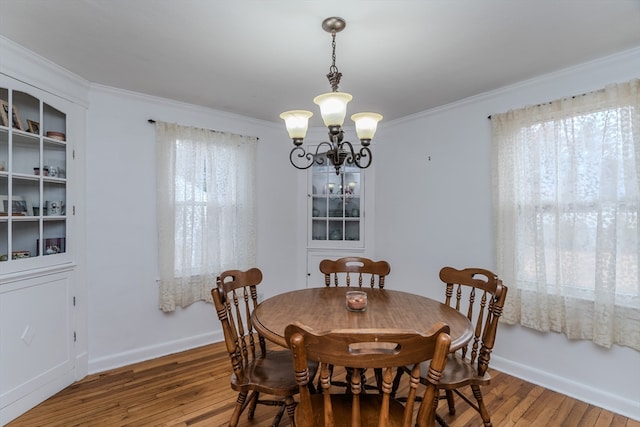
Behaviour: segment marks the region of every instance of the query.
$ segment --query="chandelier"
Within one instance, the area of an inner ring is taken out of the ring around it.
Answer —
[[[343,141],[343,131],[342,127],[346,114],[346,106],[352,99],[352,94],[337,91],[342,76],[335,64],[336,58],[336,34],[345,28],[346,22],[340,17],[330,17],[323,21],[322,28],[332,35],[332,62],[327,75],[332,91],[316,96],[312,101],[320,107],[322,118],[328,129],[329,142],[323,141],[316,147],[315,152],[307,152],[302,146],[308,127],[308,120],[314,113],[304,110],[293,110],[281,113],[280,118],[285,120],[287,130],[294,146],[290,153],[290,160],[293,166],[299,169],[307,169],[314,164],[323,165],[329,162],[335,167],[336,174],[340,174],[340,169],[343,164],[353,165],[363,169],[369,167],[372,161],[372,155],[369,146],[377,128],[377,123],[383,118],[380,114],[368,112],[353,114],[350,118],[355,122],[356,132],[361,144],[361,148],[358,152],[349,141]]]

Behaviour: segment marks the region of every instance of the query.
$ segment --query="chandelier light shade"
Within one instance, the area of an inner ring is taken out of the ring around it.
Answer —
[[[373,137],[377,129],[377,125],[379,121],[383,118],[381,114],[368,112],[364,112],[362,113],[358,113],[351,116],[351,120],[355,122],[357,136],[361,141],[363,145],[368,145]]]
[[[353,98],[351,94],[340,92],[330,92],[319,95],[314,98],[313,102],[319,106],[321,111],[321,115],[326,126],[342,126],[345,118],[347,105]]]
[[[353,98],[351,94],[338,91],[338,87],[342,75],[338,70],[335,64],[336,33],[342,31],[347,24],[342,18],[331,17],[324,20],[322,24],[323,29],[332,34],[332,64],[327,75],[332,91],[316,96],[312,101],[319,106],[324,125],[328,127],[329,142],[325,141],[319,143],[314,152],[307,152],[302,146],[308,127],[308,120],[314,113],[304,110],[294,110],[283,112],[280,116],[285,122],[288,133],[293,142],[294,146],[290,153],[290,160],[293,166],[299,169],[307,169],[314,164],[322,165],[329,160],[339,175],[342,164],[346,163],[363,169],[369,167],[372,161],[372,154],[369,148],[370,143],[376,131],[378,122],[384,117],[377,113],[365,112],[352,115],[351,119],[355,122],[356,132],[361,144],[360,150],[356,151],[352,143],[343,140],[343,126],[347,111],[347,105]],[[326,154],[326,161],[324,156],[319,154]]]
[[[298,141],[302,143],[308,129],[308,119],[313,116],[312,112],[304,110],[292,110],[280,114],[280,118],[285,120],[286,127],[290,137],[294,141],[294,145]]]

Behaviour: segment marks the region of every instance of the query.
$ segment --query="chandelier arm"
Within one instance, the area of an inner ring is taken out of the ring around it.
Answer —
[[[333,150],[333,145],[327,141],[323,141],[318,144],[316,148],[314,157],[315,159],[315,163],[320,166],[324,165],[326,161],[324,156],[320,156],[319,154],[323,154],[325,153],[320,153],[320,148],[324,146],[328,147],[327,153]]]
[[[310,168],[314,162],[319,165],[325,165],[325,160],[323,156],[319,156],[321,147],[326,146],[328,147],[328,151],[332,151],[334,147],[331,143],[324,141],[316,146],[315,152],[308,152],[300,145],[295,146],[290,153],[290,161],[293,166],[298,169],[304,170]],[[302,162],[295,162],[296,157],[298,159],[306,159]]]
[[[348,141],[343,141],[340,145],[340,150],[347,152],[346,158],[346,162],[355,164],[359,168],[364,169],[369,167],[372,162],[372,153],[368,146],[363,146],[357,153],[352,144]],[[347,151],[344,146],[348,146],[349,148]],[[363,162],[364,159],[367,162]]]
[[[290,153],[290,161],[293,166],[298,169],[302,170],[307,169],[312,166],[314,162],[312,153],[307,153],[303,147],[298,145],[293,148]],[[299,159],[305,159],[303,163],[294,161],[294,152],[296,157]]]

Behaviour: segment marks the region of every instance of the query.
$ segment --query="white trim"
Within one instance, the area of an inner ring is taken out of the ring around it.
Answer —
[[[74,378],[70,377],[71,371],[65,375],[57,378],[53,381],[36,388],[31,392],[8,404],[0,409],[0,425],[3,426],[26,412],[61,390],[73,382]]]
[[[535,368],[508,360],[492,354],[491,361],[491,367],[499,371],[556,392],[566,395],[570,397],[621,415],[636,420],[640,420],[640,404],[636,401],[630,399],[626,399],[601,389],[594,388],[588,385],[579,383],[570,379],[557,376]],[[638,367],[628,367],[634,369]]]
[[[638,47],[594,60],[562,69],[557,71],[539,76],[513,84],[501,87],[495,90],[485,92],[420,112],[393,120],[386,123],[385,127],[391,127],[439,114],[450,110],[454,110],[466,105],[472,105],[482,101],[491,100],[501,95],[510,93],[525,88],[536,87],[545,82],[552,82],[562,77],[570,77],[584,69],[592,69],[598,67],[602,67],[614,63],[629,61],[640,56],[640,47]],[[542,98],[538,100],[533,99],[528,101],[531,105],[540,102],[546,102],[550,101],[541,94]],[[561,98],[564,96],[572,96],[581,94],[572,92],[568,87],[569,92],[554,98]],[[583,89],[584,92],[601,89],[598,84],[593,87]],[[487,116],[496,112],[486,111]]]
[[[231,120],[240,121],[244,123],[262,126],[267,126],[276,129],[281,129],[286,137],[286,131],[283,124],[266,121],[206,107],[174,100],[108,86],[97,84],[91,84],[91,91],[121,98],[126,98],[137,101],[149,103],[164,107],[175,108],[179,108],[188,114],[192,113],[197,114],[211,114],[213,111],[217,116]],[[175,123],[174,117],[152,117],[154,114],[152,110],[148,119],[170,123]],[[192,124],[186,123],[180,123],[181,125],[188,126]],[[224,129],[216,129],[220,131],[228,131]],[[197,128],[202,126],[193,125]]]
[[[53,274],[76,270],[78,264],[71,262],[68,263],[60,264],[47,267],[37,268],[23,271],[19,271],[1,275],[0,278],[0,285],[2,285],[2,293],[14,290],[15,289],[5,285],[12,283],[19,282],[17,286],[22,287],[22,281],[39,277],[52,275]]]
[[[223,341],[224,337],[221,331],[217,331],[172,341],[165,342],[155,345],[143,347],[139,347],[133,350],[110,355],[106,357],[93,359],[89,361],[89,366],[88,373],[92,374],[140,362],[146,361],[167,355],[180,352],[202,346]]]
[[[77,75],[41,56],[0,35],[0,73],[5,74],[15,79],[87,108],[89,104],[88,97],[89,82]]]

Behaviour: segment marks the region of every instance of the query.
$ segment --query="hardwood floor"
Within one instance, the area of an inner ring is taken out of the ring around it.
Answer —
[[[35,426],[226,426],[238,395],[229,388],[230,363],[223,343],[219,343],[92,375],[68,387],[7,425],[7,427]],[[554,427],[640,427],[638,422],[493,370],[494,379],[491,385],[482,390],[495,427],[511,426]],[[448,415],[445,401],[440,404],[439,412],[451,427],[478,426],[482,424],[478,414],[460,400],[455,417]],[[248,421],[244,413],[238,427],[269,426],[277,408],[259,405],[254,421]],[[280,425],[284,427],[291,425],[285,414]]]

